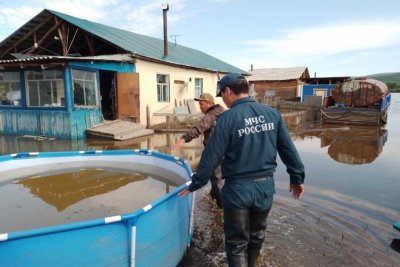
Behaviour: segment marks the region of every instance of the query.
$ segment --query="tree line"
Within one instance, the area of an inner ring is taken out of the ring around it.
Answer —
[[[400,83],[386,83],[389,92],[400,92]]]

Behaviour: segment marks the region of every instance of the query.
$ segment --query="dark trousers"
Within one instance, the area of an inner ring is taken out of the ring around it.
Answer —
[[[210,179],[211,183],[211,189],[210,193],[211,197],[215,200],[218,207],[221,208],[222,208],[222,195],[221,190],[219,185],[221,181],[217,176],[215,176]]]
[[[227,256],[229,267],[254,267],[260,252],[265,236],[265,231],[267,224],[267,218],[270,210],[260,211],[255,211],[232,209],[224,209],[224,221],[225,243],[225,249]]]
[[[267,176],[245,179],[226,179],[225,184],[222,191],[224,214],[225,249],[227,256],[229,267],[251,267],[255,266],[258,257],[265,237],[265,231],[267,224],[267,219],[273,200],[273,196],[275,192],[273,176]]]
[[[210,195],[216,202],[217,206],[222,209],[222,196],[221,189],[223,185],[223,182],[221,178],[218,178],[218,175],[221,175],[221,167],[220,165],[215,169],[214,174],[214,175],[210,180],[211,184],[211,188]]]

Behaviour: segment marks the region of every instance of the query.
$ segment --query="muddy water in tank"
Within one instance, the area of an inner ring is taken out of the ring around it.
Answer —
[[[164,195],[183,181],[177,179],[176,183],[167,182],[162,179],[138,172],[125,172],[102,169],[70,169],[58,174],[49,174],[43,173],[39,176],[24,177],[13,180],[3,181],[0,185],[0,212],[8,216],[2,216],[0,227],[0,232],[8,232],[80,221],[117,215],[132,212],[143,207]]]

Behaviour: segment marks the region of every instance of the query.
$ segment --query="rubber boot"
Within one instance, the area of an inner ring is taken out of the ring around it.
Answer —
[[[248,254],[248,267],[254,267],[258,265],[256,265],[257,261],[258,257],[259,257],[260,251],[249,251]]]
[[[260,253],[261,248],[265,238],[265,232],[267,224],[267,218],[270,210],[269,209],[265,211],[250,212],[250,239],[247,250],[248,254],[248,267],[255,267],[258,258]]]
[[[249,225],[250,221],[249,215],[249,211],[245,210],[224,209],[224,221],[225,243],[225,249],[227,256],[228,263],[229,267],[247,267],[248,265],[247,247],[249,240]]]
[[[210,195],[212,198],[212,199],[216,200],[216,203],[219,208],[222,209],[222,194],[220,189],[218,185],[219,181],[218,177],[215,176],[210,179],[211,183],[211,188]]]

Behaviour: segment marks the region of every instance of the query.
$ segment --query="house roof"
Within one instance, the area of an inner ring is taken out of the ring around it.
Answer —
[[[131,54],[117,54],[113,55],[109,55],[91,56],[84,57],[62,56],[40,55],[25,56],[21,56],[15,55],[18,57],[14,59],[8,59],[0,60],[0,64],[13,63],[41,62],[60,61],[72,60],[75,61],[105,61],[110,62],[114,61],[121,62],[131,62],[134,60]]]
[[[252,75],[246,79],[250,82],[255,81],[272,81],[287,80],[306,79],[310,78],[309,75],[308,68],[306,67],[293,67],[291,68],[270,68],[258,69],[254,69],[247,72]]]
[[[247,75],[246,72],[238,68],[201,51],[184,46],[168,42],[168,55],[164,57],[164,40],[127,31],[54,11],[45,9],[0,43],[0,59],[11,59],[10,54],[16,51],[33,51],[42,55],[49,55],[49,51],[58,56],[69,56],[61,54],[61,48],[60,41],[56,38],[60,31],[61,27],[68,27],[67,39],[70,43],[68,44],[69,48],[76,49],[71,51],[82,56],[93,56],[93,49],[97,53],[94,55],[121,53],[131,53],[135,57],[163,63],[212,71],[225,72],[239,72]],[[48,39],[37,47],[38,43],[35,45],[33,41],[34,37],[37,40]],[[92,54],[90,54],[90,43],[88,39],[93,38],[92,45]],[[50,30],[55,32],[49,35]],[[30,38],[25,37],[30,34]]]

